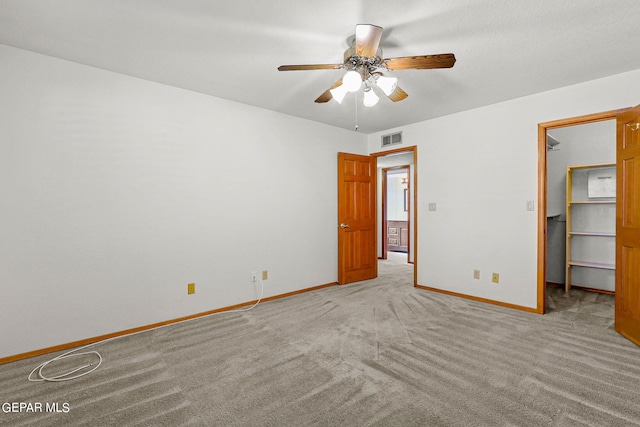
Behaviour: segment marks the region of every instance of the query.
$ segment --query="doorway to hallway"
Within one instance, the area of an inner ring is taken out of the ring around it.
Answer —
[[[377,250],[380,263],[404,264],[410,272],[412,281],[415,285],[417,266],[417,229],[416,224],[417,212],[416,208],[417,154],[417,147],[406,148],[371,154],[377,158],[377,167],[378,185],[376,206],[378,227]]]

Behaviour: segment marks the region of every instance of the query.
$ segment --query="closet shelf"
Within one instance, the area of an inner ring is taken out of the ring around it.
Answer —
[[[611,237],[615,237],[616,235],[615,233],[603,232],[582,232],[572,231],[567,233],[571,236],[577,235],[575,236],[594,236]]]
[[[613,264],[599,263],[592,262],[576,261],[569,261],[569,265],[573,266],[584,267],[603,269],[615,270],[615,265]]]
[[[595,253],[591,245],[597,242],[582,238],[574,239],[575,236],[594,236],[600,239],[604,237],[615,237],[615,231],[610,231],[615,220],[615,209],[610,208],[616,206],[615,189],[615,172],[607,169],[615,169],[616,165],[612,163],[606,164],[597,164],[573,166],[567,166],[566,183],[566,258],[565,291],[570,291],[572,284],[572,272],[584,268],[615,270],[615,265],[608,262],[595,262],[576,259],[581,258],[609,261],[615,257],[611,252],[610,241],[604,240],[597,243],[605,243],[600,250]],[[588,273],[582,269],[581,276],[586,274],[590,277],[600,277],[594,272]],[[604,283],[594,287],[596,289],[603,289]],[[574,224],[577,224],[578,231],[574,230]]]
[[[600,200],[596,201],[591,201],[587,200],[589,201],[567,201],[568,205],[578,205],[583,204],[587,205],[598,204],[614,204],[615,206],[616,201],[614,200],[610,200],[604,201]]]

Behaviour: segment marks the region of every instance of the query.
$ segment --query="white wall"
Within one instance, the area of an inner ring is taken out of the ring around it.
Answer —
[[[402,130],[405,146],[418,145],[418,153],[418,284],[531,308],[536,306],[537,286],[537,212],[526,211],[526,200],[535,200],[537,209],[537,141],[538,123],[632,106],[640,103],[640,69],[631,72],[463,112],[369,135],[369,151],[379,151],[380,135]],[[491,283],[492,272],[500,273],[500,284]],[[481,280],[473,280],[473,269],[481,270]],[[437,211],[427,211],[428,203],[436,203]]]
[[[332,282],[337,280],[337,151],[366,154],[366,136],[277,113],[84,66],[0,45],[0,244],[0,357],[16,354],[254,300],[257,292],[250,280],[250,271],[269,270],[269,278],[265,283],[265,297]],[[186,287],[189,282],[196,282],[196,294],[188,297]]]

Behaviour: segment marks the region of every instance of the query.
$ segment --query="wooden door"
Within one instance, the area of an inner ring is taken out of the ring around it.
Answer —
[[[338,284],[345,284],[377,277],[376,228],[376,211],[375,206],[376,184],[376,161],[374,157],[343,153],[338,153]]]
[[[640,346],[640,105],[618,115],[617,122],[617,182],[616,235],[616,277],[615,330],[636,344]]]

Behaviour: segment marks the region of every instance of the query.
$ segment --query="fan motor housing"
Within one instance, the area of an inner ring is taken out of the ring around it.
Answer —
[[[343,58],[344,58],[343,62],[345,65],[349,64],[353,64],[354,66],[365,65],[377,67],[382,63],[383,53],[381,48],[378,48],[376,52],[376,56],[368,58],[360,57],[356,52],[356,48],[357,47],[353,46],[345,50]]]

